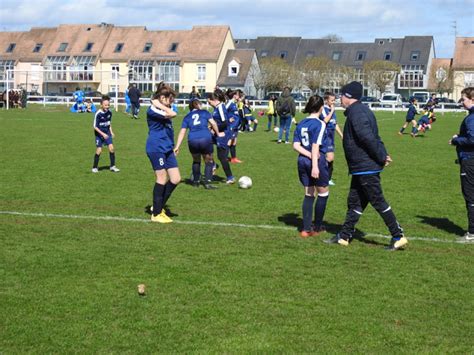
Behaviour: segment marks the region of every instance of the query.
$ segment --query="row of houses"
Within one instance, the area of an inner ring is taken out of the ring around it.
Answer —
[[[441,59],[436,57],[434,40],[432,36],[406,36],[402,38],[376,38],[372,43],[348,43],[334,42],[329,39],[306,39],[299,37],[258,37],[254,39],[234,39],[229,26],[194,26],[191,30],[161,31],[150,31],[141,26],[119,26],[103,23],[92,25],[62,25],[52,28],[36,27],[24,32],[0,32],[0,89],[4,89],[8,81],[9,87],[22,87],[30,91],[61,94],[74,91],[78,87],[86,91],[123,92],[130,83],[134,83],[143,91],[152,91],[156,83],[163,80],[169,83],[177,92],[190,92],[193,86],[202,92],[211,92],[216,86],[240,88],[250,95],[257,95],[254,79],[260,71],[259,64],[263,58],[280,58],[295,67],[312,57],[326,57],[336,63],[354,70],[359,80],[364,81],[363,64],[372,60],[390,61],[400,65],[400,72],[385,90],[408,96],[414,91],[435,91],[440,78],[452,78],[454,84],[448,91],[450,96],[457,99],[463,87],[474,84],[474,37],[457,38],[453,58]],[[330,89],[338,92],[339,85],[335,84]],[[371,88],[367,87],[366,94],[370,94]]]

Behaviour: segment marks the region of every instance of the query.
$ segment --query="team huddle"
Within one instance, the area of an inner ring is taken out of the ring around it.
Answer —
[[[344,151],[352,181],[348,197],[348,208],[345,221],[340,231],[325,242],[348,246],[354,236],[355,226],[369,202],[382,217],[392,236],[388,250],[396,250],[405,246],[408,242],[391,208],[384,198],[381,187],[380,172],[392,161],[378,133],[377,121],[371,110],[359,101],[362,94],[362,85],[357,82],[351,82],[342,88],[341,104],[345,108],[346,122],[342,132],[337,123],[334,103],[336,95],[328,92],[322,97],[314,95],[309,98],[303,112],[308,115],[297,126],[294,132],[293,147],[299,154],[297,160],[298,175],[305,192],[302,204],[303,224],[300,236],[306,238],[317,235],[325,231],[323,220],[329,196],[329,187],[333,169],[335,132],[342,138]],[[226,176],[226,184],[233,184],[235,180],[229,163],[242,162],[235,156],[239,130],[248,130],[251,123],[257,128],[257,121],[239,113],[247,104],[241,91],[217,89],[207,97],[207,102],[213,109],[212,113],[202,108],[202,103],[196,96],[189,101],[189,112],[184,116],[175,146],[172,120],[177,114],[172,106],[176,93],[166,84],[160,82],[147,111],[148,137],[146,143],[146,152],[155,175],[155,182],[152,195],[151,222],[169,223],[173,220],[167,215],[164,207],[181,179],[176,158],[187,133],[188,148],[192,158],[192,185],[198,188],[202,182],[206,190],[212,190],[217,188],[213,183],[215,170],[219,167],[214,158],[214,145],[217,158]],[[94,128],[96,140],[96,150],[92,172],[97,173],[102,146],[107,144],[110,154],[110,170],[116,172],[114,147],[109,98],[103,97],[100,110],[95,113]],[[416,113],[416,101],[412,101],[407,114],[407,121],[400,134]],[[434,121],[413,124],[412,135],[424,129]],[[204,177],[201,173],[202,160],[204,164]],[[427,116],[430,108],[425,108]]]

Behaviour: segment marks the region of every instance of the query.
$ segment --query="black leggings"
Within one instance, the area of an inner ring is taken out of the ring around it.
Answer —
[[[219,147],[218,145],[217,150],[217,155],[220,162],[225,173],[227,178],[228,178],[232,177],[232,173],[228,159],[228,152],[229,148],[227,147]]]

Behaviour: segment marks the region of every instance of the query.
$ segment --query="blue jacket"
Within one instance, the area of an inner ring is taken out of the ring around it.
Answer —
[[[469,109],[469,114],[465,118],[461,124],[460,129],[458,136],[452,140],[452,144],[456,146],[456,148],[459,160],[470,159],[474,158],[474,106]]]
[[[355,174],[374,173],[382,171],[388,154],[382,141],[378,133],[378,128],[375,116],[370,109],[359,101],[357,101],[348,107],[344,113],[347,118],[344,126],[343,135],[343,146],[350,174]]]

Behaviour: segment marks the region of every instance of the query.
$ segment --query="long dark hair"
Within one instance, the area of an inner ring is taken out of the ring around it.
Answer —
[[[226,96],[222,90],[218,89],[216,89],[213,93],[209,94],[208,99],[213,100],[217,100],[221,102],[225,102],[226,100]]]
[[[176,97],[176,93],[169,85],[165,84],[166,83],[162,81],[156,85],[156,90],[154,94],[153,95],[153,99],[158,99],[162,96],[169,97],[173,98]]]
[[[307,103],[303,111],[303,113],[309,114],[318,112],[320,109],[324,104],[324,102],[321,96],[317,95],[314,95],[309,98]]]

